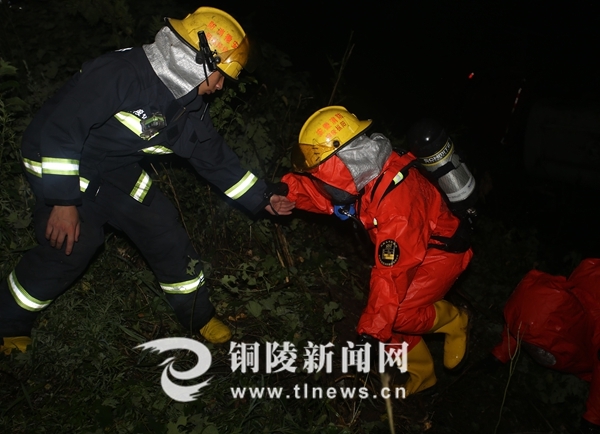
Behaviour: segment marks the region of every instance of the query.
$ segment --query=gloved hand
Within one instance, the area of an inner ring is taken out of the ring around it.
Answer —
[[[582,434],[600,434],[600,425],[597,425],[590,422],[583,418],[582,418],[579,431]]]
[[[334,205],[334,214],[343,221],[347,220],[350,216],[354,216],[356,211],[355,212],[355,208],[354,204],[349,204],[351,205]]]
[[[267,187],[263,195],[265,199],[270,199],[274,195],[286,196],[289,192],[289,188],[287,184],[283,182],[279,182],[275,183],[269,181],[265,181]]]
[[[370,363],[371,367],[377,366],[378,362],[379,352],[379,340],[369,335],[363,334],[358,337],[356,344],[361,346],[366,344],[370,345],[369,353]]]
[[[289,192],[289,188],[287,184],[282,182],[274,183],[266,181],[267,187],[263,195],[265,201],[265,205],[264,209],[272,215],[290,215],[295,206],[295,202],[292,202],[286,197]]]

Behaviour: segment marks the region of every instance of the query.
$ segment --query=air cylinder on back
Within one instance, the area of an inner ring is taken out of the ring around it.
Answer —
[[[439,189],[446,195],[450,207],[457,215],[462,216],[469,212],[475,212],[472,208],[476,198],[474,193],[476,184],[475,180],[468,168],[461,160],[452,141],[442,126],[432,119],[423,119],[413,126],[409,132],[407,138],[409,150],[414,154],[432,182],[438,185]]]

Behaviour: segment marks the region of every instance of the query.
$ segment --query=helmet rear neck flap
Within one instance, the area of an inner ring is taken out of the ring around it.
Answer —
[[[176,99],[180,98],[187,94],[202,83],[207,77],[204,66],[195,61],[196,53],[187,44],[183,43],[179,37],[168,27],[163,27],[158,33],[153,44],[144,45],[143,48],[150,63],[153,69],[162,82],[167,86]]]
[[[370,137],[365,134],[360,135],[345,146],[337,153],[338,158],[341,160],[351,173],[357,190],[360,191],[371,181],[380,175],[386,162],[392,153],[392,147],[390,141],[384,136],[375,132]]]

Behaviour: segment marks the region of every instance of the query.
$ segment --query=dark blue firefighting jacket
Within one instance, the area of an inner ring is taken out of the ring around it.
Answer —
[[[88,62],[46,103],[33,119],[23,137],[22,154],[26,172],[42,179],[43,199],[47,205],[80,205],[84,194],[92,199],[104,182],[111,183],[141,203],[150,203],[156,188],[150,177],[138,163],[147,155],[172,153],[188,159],[201,176],[254,214],[268,204],[264,196],[266,184],[241,166],[238,158],[213,127],[206,104],[195,88],[177,100],[154,72],[142,48],[133,48],[107,54]],[[153,118],[160,120],[152,125]]]

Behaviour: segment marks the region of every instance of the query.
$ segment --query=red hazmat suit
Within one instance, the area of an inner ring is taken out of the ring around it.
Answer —
[[[590,383],[590,390],[584,419],[596,425],[600,425],[600,362],[599,358],[600,342],[600,259],[585,259],[573,272],[568,279],[562,276],[554,276],[535,270],[529,272],[521,281],[509,299],[504,309],[506,324],[502,337],[503,341],[493,349],[492,354],[501,361],[506,363],[515,351],[518,337],[524,343],[529,344],[528,351],[534,346],[534,352],[545,352],[553,355],[540,360],[534,356],[543,365],[555,370],[573,374]]]
[[[393,343],[408,342],[409,350],[421,340],[421,335],[430,331],[434,324],[436,313],[433,303],[441,300],[468,264],[472,256],[471,250],[461,253],[451,253],[427,246],[433,243],[432,235],[451,237],[459,226],[459,220],[450,212],[438,190],[414,168],[406,169],[416,159],[409,153],[402,155],[392,152],[377,176],[366,184],[356,204],[357,217],[362,222],[375,246],[375,265],[372,270],[368,303],[362,314],[357,327],[357,333],[372,336],[383,342]],[[281,180],[289,185],[288,199],[296,202],[296,208],[318,213],[333,214],[334,208],[330,200],[323,195],[310,176],[351,194],[359,194],[352,174],[340,158],[335,154],[311,171],[309,176],[300,174],[287,174]]]

